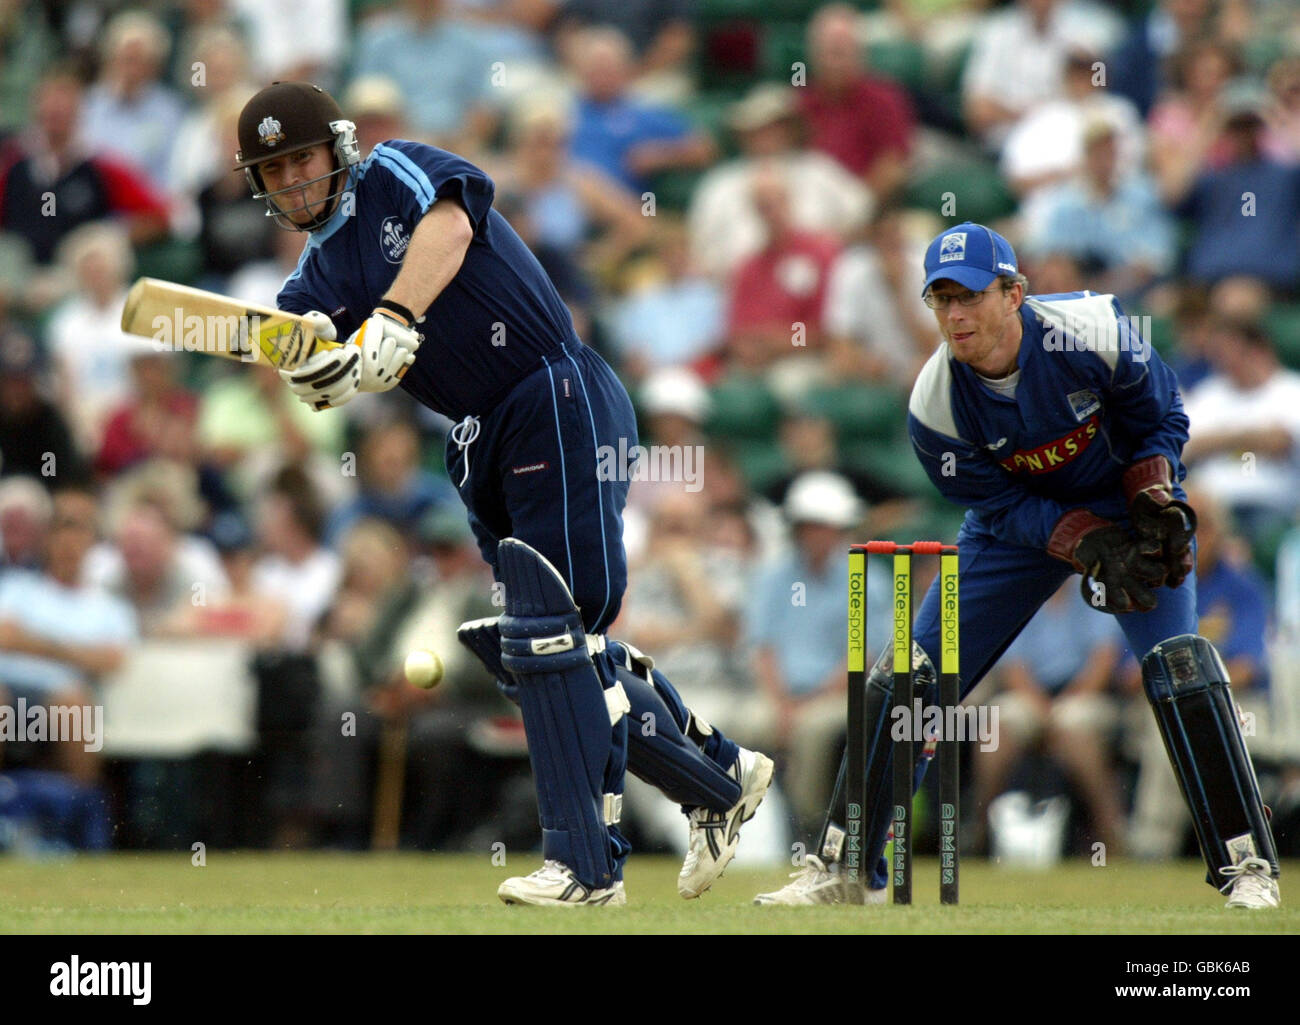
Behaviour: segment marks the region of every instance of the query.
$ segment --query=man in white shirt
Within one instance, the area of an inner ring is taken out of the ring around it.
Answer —
[[[724,280],[748,257],[761,250],[766,240],[766,229],[752,201],[754,183],[761,170],[778,175],[787,185],[793,226],[803,231],[829,232],[846,239],[868,220],[874,207],[874,197],[858,179],[827,154],[795,147],[793,130],[797,116],[792,88],[769,83],[755,87],[732,111],[730,123],[739,138],[742,156],[711,169],[698,184],[688,215],[692,254],[700,270]]]
[[[1229,508],[1243,534],[1253,542],[1270,535],[1291,521],[1300,489],[1300,374],[1280,366],[1270,338],[1255,321],[1222,319],[1215,325],[1209,349],[1216,372],[1189,394],[1184,407],[1190,423],[1189,440],[1182,455],[1189,468],[1189,479]]]

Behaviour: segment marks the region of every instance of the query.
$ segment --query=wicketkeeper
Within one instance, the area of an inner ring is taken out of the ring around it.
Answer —
[[[1141,656],[1143,684],[1193,820],[1210,884],[1230,894],[1228,907],[1267,908],[1280,906],[1276,849],[1221,657],[1197,631],[1194,559],[1196,518],[1179,483],[1186,473],[1179,459],[1188,429],[1176,378],[1111,296],[1084,292],[1030,296],[1010,244],[985,226],[967,222],[943,232],[927,247],[924,293],[945,341],[921,370],[911,394],[908,419],[912,447],[941,494],[968,509],[960,533],[960,634],[963,696],[976,686],[1039,608],[1071,574],[1080,574],[1084,594],[1098,614],[1115,613],[1132,650]],[[885,740],[868,751],[865,865],[874,865],[867,899],[881,902],[888,876],[882,855],[890,820],[891,744]],[[759,904],[835,903],[846,897],[832,858],[841,832],[831,823],[828,843],[783,890],[757,897]],[[923,600],[915,627],[918,695],[935,704],[933,659],[938,653],[938,580]],[[888,714],[880,696],[893,690],[887,651],[868,684],[868,716]],[[927,763],[922,758],[913,769],[918,787]]]

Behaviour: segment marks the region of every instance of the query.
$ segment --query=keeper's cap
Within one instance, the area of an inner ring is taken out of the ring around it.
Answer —
[[[926,276],[922,291],[923,295],[935,281],[950,279],[974,291],[986,290],[998,276],[1018,274],[1018,266],[1015,254],[1009,242],[999,234],[984,226],[973,222],[965,222],[944,231],[932,241],[927,249],[924,264]]]

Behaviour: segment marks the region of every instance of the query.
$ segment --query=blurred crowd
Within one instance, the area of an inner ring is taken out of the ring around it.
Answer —
[[[1258,728],[1254,743],[1277,825],[1299,814],[1300,552],[1300,11],[1286,0],[881,0],[853,5],[795,0],[0,0],[0,704],[105,705],[103,751],[0,737],[0,820],[3,846],[390,845],[449,849],[536,842],[527,757],[513,708],[454,640],[458,622],[500,611],[440,455],[450,424],[395,393],[361,396],[340,411],[308,412],[269,370],[159,351],[117,327],[127,286],[146,273],[271,305],[306,236],[276,228],[233,167],[237,116],[248,96],[274,79],[307,79],[334,91],[366,151],[387,138],[419,139],[466,155],[495,180],[495,203],[537,255],[571,309],[579,334],[614,365],[634,396],[643,437],[681,471],[634,482],[626,518],[632,578],[614,634],[655,655],[695,707],[746,745],[778,754],[790,828],[815,830],[843,740],[845,545],[852,539],[954,537],[962,512],[940,501],[913,457],[904,431],[907,393],[940,336],[920,297],[924,244],[947,223],[983,220],[1014,241],[1032,293],[1113,292],[1180,376],[1192,429],[1185,456],[1200,518],[1200,614]],[[1189,835],[1122,635],[1069,591],[1043,610],[973,699],[1001,703],[1003,744],[968,765],[973,848],[988,848],[982,811],[1007,787],[1072,796],[1080,835],[1132,853],[1163,857],[1183,850]],[[421,692],[402,679],[404,654],[422,646],[442,654],[447,683]],[[887,621],[886,571],[873,574],[873,650]]]

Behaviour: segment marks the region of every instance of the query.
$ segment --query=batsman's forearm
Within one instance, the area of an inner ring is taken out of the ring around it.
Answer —
[[[459,271],[473,236],[473,229],[463,208],[454,199],[444,199],[435,203],[416,226],[398,274],[383,298],[405,307],[418,317],[428,308]]]

